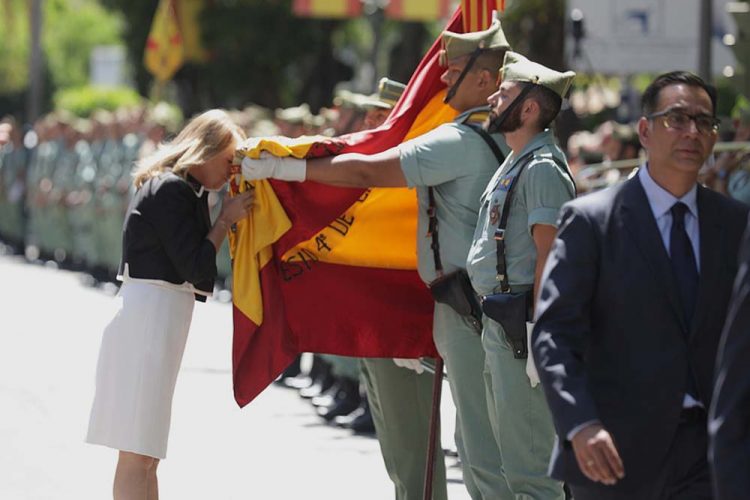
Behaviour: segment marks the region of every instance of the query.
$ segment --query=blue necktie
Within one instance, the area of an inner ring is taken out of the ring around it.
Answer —
[[[670,236],[670,253],[672,268],[676,279],[687,328],[686,336],[688,334],[695,309],[699,276],[695,256],[691,242],[685,228],[685,215],[689,208],[683,202],[677,202],[671,207],[672,221]],[[686,392],[697,400],[697,385],[692,370],[688,368]]]
[[[685,229],[685,215],[689,208],[683,202],[677,202],[671,207],[672,221],[670,236],[670,250],[672,267],[677,283],[684,315],[688,328],[692,320],[696,302],[699,276],[696,261],[691,242]]]

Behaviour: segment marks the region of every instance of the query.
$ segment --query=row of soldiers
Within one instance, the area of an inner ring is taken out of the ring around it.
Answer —
[[[65,112],[52,113],[35,122],[31,130],[25,131],[11,117],[3,120],[8,139],[0,151],[0,238],[14,250],[25,254],[31,260],[53,261],[63,267],[85,271],[99,280],[113,280],[119,265],[122,222],[132,189],[130,174],[132,166],[141,154],[153,149],[179,121],[166,115],[161,107],[155,107],[148,115],[132,110],[115,113],[98,111],[85,121]]]
[[[65,111],[56,111],[37,120],[31,128],[25,128],[10,115],[0,120],[0,242],[16,253],[23,254],[31,261],[53,262],[62,267],[85,272],[97,281],[114,281],[119,267],[122,222],[132,193],[131,171],[138,159],[154,150],[158,144],[179,130],[183,120],[179,108],[163,102],[149,107],[141,106],[115,111],[98,110],[85,120]],[[307,105],[270,110],[254,105],[229,112],[250,136],[283,135],[293,137],[301,135],[337,135],[361,127],[368,104],[361,95],[343,91],[337,95],[333,106],[314,116]],[[226,242],[219,255],[219,287],[230,288],[231,266]],[[212,194],[212,212],[218,213],[223,193]]]

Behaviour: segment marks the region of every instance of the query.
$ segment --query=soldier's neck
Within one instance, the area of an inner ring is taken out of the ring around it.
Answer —
[[[522,127],[514,131],[503,134],[505,138],[506,142],[513,152],[514,156],[518,156],[526,146],[539,132],[539,131],[533,128],[526,127]]]

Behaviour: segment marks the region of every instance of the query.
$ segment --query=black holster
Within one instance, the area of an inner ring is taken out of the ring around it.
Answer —
[[[464,270],[460,270],[443,275],[427,284],[435,301],[448,305],[461,315],[468,318],[476,329],[478,333],[481,333],[482,327],[481,319],[482,315],[479,299],[474,291],[468,276],[468,273]]]
[[[511,345],[515,359],[525,359],[528,355],[527,333],[526,322],[531,320],[531,311],[533,304],[533,291],[515,293],[499,293],[483,296],[481,302],[482,312],[502,326],[507,340]]]

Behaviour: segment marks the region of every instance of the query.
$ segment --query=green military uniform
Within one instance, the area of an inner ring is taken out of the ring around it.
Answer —
[[[421,277],[427,284],[437,277],[428,228],[428,187],[433,187],[439,231],[440,256],[446,274],[464,267],[477,219],[480,195],[497,167],[497,159],[478,133],[468,126],[467,122],[479,123],[484,119],[486,108],[475,108],[460,115],[455,122],[443,125],[423,135],[399,146],[401,166],[409,187],[417,187],[419,209],[417,242],[418,268]],[[503,476],[501,456],[493,438],[483,380],[484,353],[479,336],[471,322],[446,305],[436,302],[434,311],[433,334],[438,352],[444,360],[456,409],[457,445],[464,469],[464,481],[472,498],[507,498],[508,490]],[[505,154],[509,148],[498,134],[492,137]]]
[[[727,184],[727,191],[730,197],[749,205],[750,205],[750,173],[743,164],[739,169],[732,172],[729,176]]]
[[[29,236],[30,243],[38,248],[42,257],[46,259],[53,257],[54,247],[51,227],[52,223],[52,179],[57,159],[60,155],[62,147],[61,141],[54,136],[40,143],[37,147],[34,166],[29,178],[30,213],[31,229]]]
[[[27,215],[26,238],[27,247],[32,247],[37,250],[39,249],[38,242],[38,224],[39,220],[38,216],[37,199],[39,196],[39,188],[40,156],[39,152],[43,143],[41,142],[31,150],[28,164],[27,179],[26,207]],[[30,255],[32,259],[36,258],[36,254],[33,250]]]
[[[122,226],[124,218],[124,211],[123,206],[127,203],[129,192],[124,188],[133,184],[130,178],[130,165],[126,165],[127,161],[125,148],[120,138],[111,137],[106,140],[99,162],[99,174],[97,178],[97,189],[96,206],[99,222],[95,227],[98,261],[97,267],[102,276],[109,279],[113,278],[117,271],[122,249]]]
[[[426,372],[421,374],[395,365],[392,359],[366,358],[361,361],[361,380],[364,386],[386,469],[394,485],[396,500],[421,500],[423,496],[424,479],[428,446],[429,426],[431,414],[433,376]],[[392,109],[405,89],[403,84],[383,77],[378,84],[378,92],[362,100],[361,104],[364,109]],[[433,500],[447,500],[447,491],[445,461],[442,446],[435,449],[435,464],[433,472]]]
[[[407,87],[402,83],[383,77],[378,84],[378,91],[371,95],[362,99],[360,105],[365,109],[370,109],[375,108],[389,110],[393,108],[403,92]]]
[[[49,207],[50,223],[49,229],[56,261],[69,263],[73,253],[73,233],[69,213],[69,200],[68,196],[74,188],[75,169],[78,163],[78,156],[73,142],[68,138],[63,144],[56,161],[52,175],[52,181],[53,189],[50,197],[51,203]]]
[[[75,200],[69,209],[69,218],[73,234],[73,256],[75,261],[86,269],[90,269],[97,261],[94,227],[96,223],[96,214],[94,208],[95,183],[97,172],[97,166],[92,148],[88,140],[80,139],[75,146],[77,152],[78,162],[75,170],[74,183]]]
[[[453,123],[446,124],[399,146],[400,163],[408,185],[417,189],[418,205],[417,254],[419,275],[428,284],[437,277],[428,226],[429,188],[433,190],[439,236],[440,254],[444,272],[448,273],[465,267],[470,242],[477,219],[481,191],[497,167],[498,161],[491,149],[470,125],[484,121],[486,108],[465,110]],[[433,322],[433,338],[440,356],[444,359],[456,412],[456,443],[462,463],[465,486],[473,499],[509,498],[500,452],[493,439],[483,379],[484,354],[479,337],[471,320],[458,314],[450,306],[435,302]],[[487,30],[464,34],[444,32],[442,38],[441,64],[469,56],[464,73],[470,69],[469,65],[485,50],[507,50],[509,46],[499,22],[495,20]],[[509,148],[498,134],[492,137],[505,155]],[[455,83],[448,93],[453,96],[458,88]]]
[[[9,188],[7,178],[12,176],[8,173],[11,170],[9,166],[11,153],[13,147],[11,143],[0,146],[0,244],[9,237],[8,232],[9,223],[7,213],[9,204],[8,199],[8,194]]]
[[[379,443],[387,472],[394,485],[396,500],[422,500],[432,401],[433,376],[426,372],[419,374],[409,369],[396,366],[392,359],[374,358],[362,359],[361,379],[364,384]],[[435,450],[435,462],[433,474],[433,500],[447,500],[447,492],[445,461],[442,447],[438,446]]]
[[[6,226],[3,231],[8,240],[19,250],[23,251],[25,245],[26,229],[26,220],[24,207],[26,195],[27,153],[22,144],[10,142],[5,148],[6,153],[0,161],[2,174],[4,178],[2,183],[5,187],[5,199],[6,205],[3,209]]]
[[[536,249],[532,236],[532,229],[535,224],[556,225],[559,207],[574,197],[575,189],[563,154],[549,129],[538,134],[519,151],[511,154],[492,178],[482,196],[479,217],[467,261],[467,267],[473,287],[480,296],[500,292],[497,271],[497,243],[494,237],[511,181],[523,170],[513,191],[505,235],[507,275],[513,292],[532,289],[534,283],[536,260]],[[483,319],[482,343],[485,353],[485,380],[494,434],[501,452],[505,476],[514,498],[533,500],[564,499],[562,485],[546,476],[555,436],[552,420],[540,385],[532,387],[526,372],[526,359],[516,359],[500,324],[485,315]],[[563,94],[573,77],[571,73],[561,74],[540,66],[512,53],[507,53],[503,81],[537,82]],[[547,86],[548,79],[555,83]]]
[[[280,134],[294,138],[305,134],[305,123],[312,115],[308,104],[304,103],[298,106],[287,108],[279,108],[275,110],[274,114],[276,122],[280,129]]]

